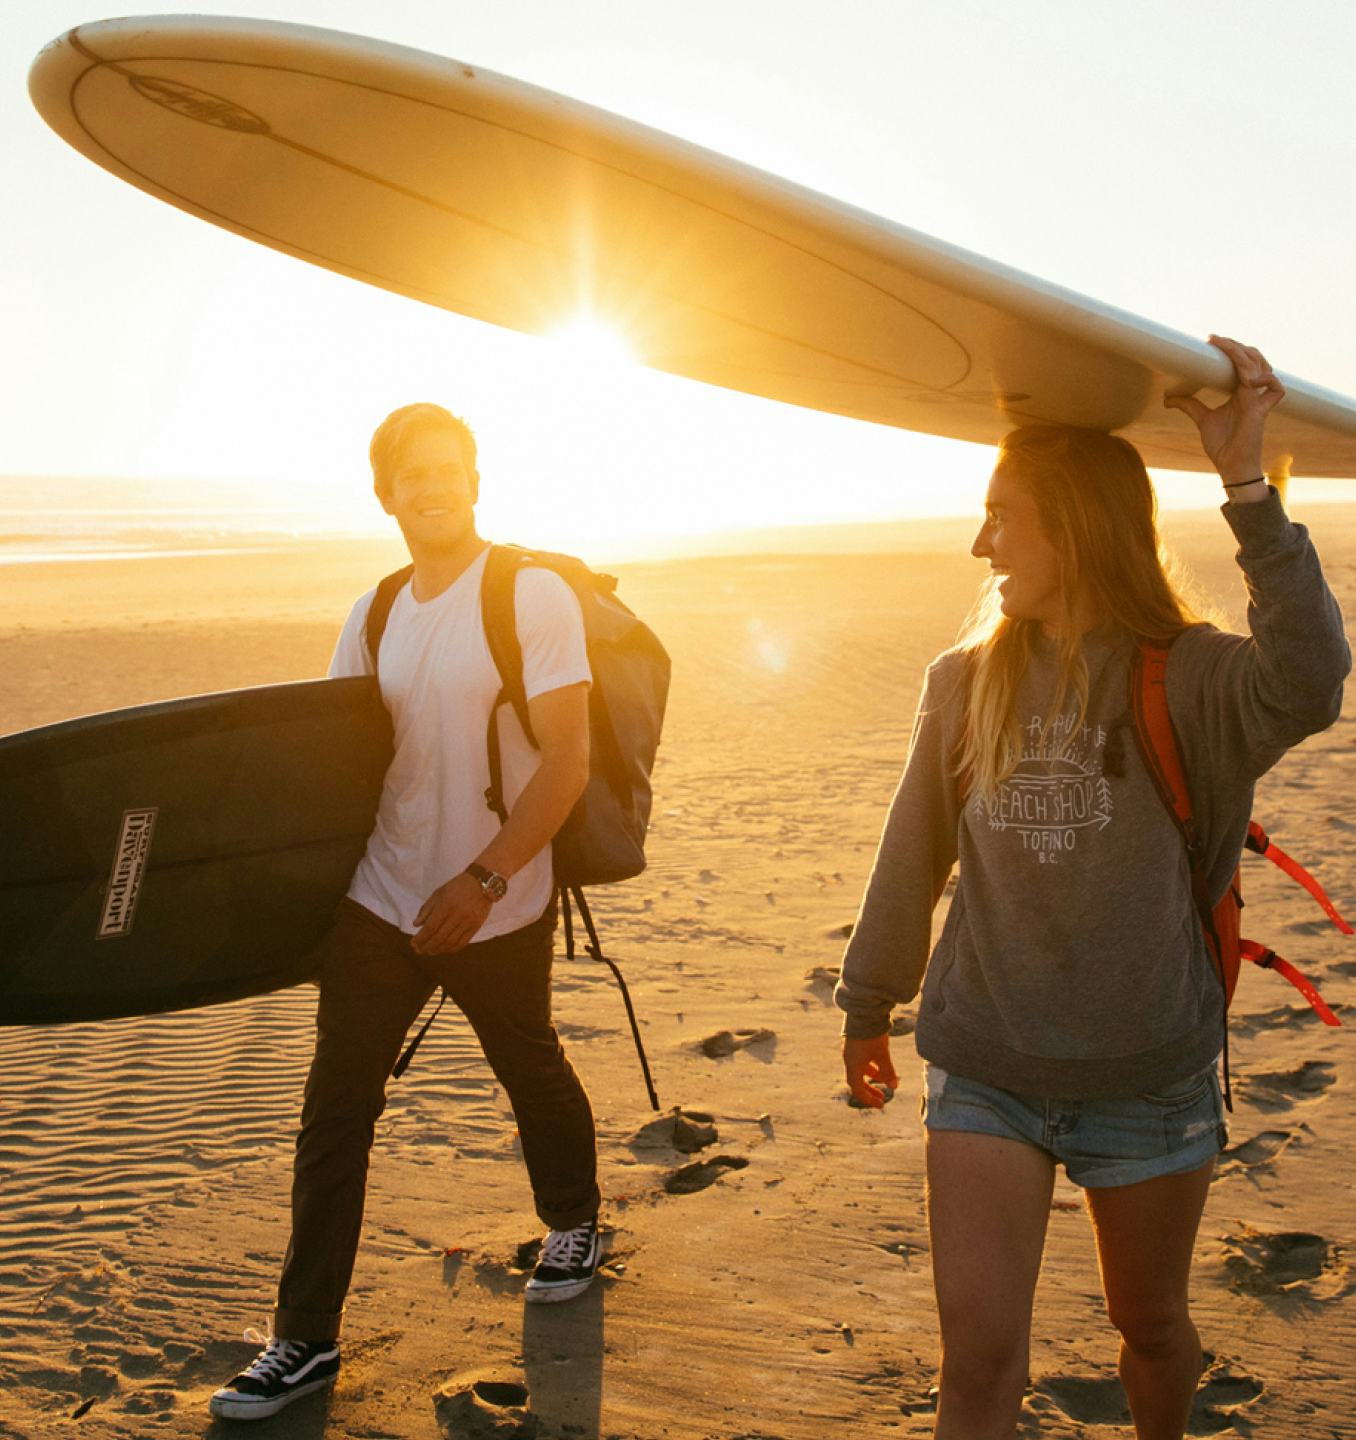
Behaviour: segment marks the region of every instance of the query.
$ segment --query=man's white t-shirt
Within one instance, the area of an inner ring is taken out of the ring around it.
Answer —
[[[376,824],[349,888],[349,897],[407,933],[416,933],[415,917],[433,891],[472,863],[501,827],[484,799],[489,780],[486,722],[501,685],[484,633],[480,593],[488,548],[449,588],[428,602],[416,602],[407,583],[394,600],[380,647],[379,685],[394,722],[394,757],[385,777]],[[565,581],[547,569],[526,566],[516,577],[515,605],[526,698],[591,679],[579,602]],[[510,880],[508,890],[474,938],[478,942],[519,929],[537,919],[548,905],[553,887],[551,852],[549,844]],[[499,711],[504,798],[510,811],[541,761],[507,703]],[[329,671],[333,678],[373,673],[362,630],[376,589],[357,600],[342,631]]]

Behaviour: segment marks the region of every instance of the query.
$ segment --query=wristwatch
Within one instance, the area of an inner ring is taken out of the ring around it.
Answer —
[[[464,872],[474,878],[480,885],[483,893],[495,904],[506,896],[508,887],[508,879],[474,862],[466,867]]]

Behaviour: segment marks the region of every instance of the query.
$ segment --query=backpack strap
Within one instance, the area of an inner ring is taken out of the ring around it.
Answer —
[[[530,744],[538,748],[530,719],[524,685],[522,650],[516,627],[516,582],[519,571],[533,559],[530,552],[515,546],[491,544],[482,575],[481,590],[482,625],[492,660],[500,677],[501,687],[487,718],[486,743],[490,782],[485,792],[487,806],[505,823],[509,815],[504,797],[498,711],[505,704],[511,705]]]
[[[378,652],[393,604],[399,592],[410,579],[414,568],[412,564],[384,577],[378,585],[364,623],[364,640],[375,674],[378,669]]]
[[[1247,848],[1269,860],[1303,888],[1313,897],[1336,928],[1344,935],[1353,935],[1353,929],[1338,911],[1326,892],[1312,874],[1274,843],[1256,821],[1250,821],[1246,843]]]
[[[1222,1045],[1225,1107],[1233,1111],[1229,1061],[1227,1009],[1232,993],[1231,974],[1237,971],[1227,963],[1225,944],[1206,892],[1205,866],[1181,754],[1167,701],[1166,682],[1169,648],[1141,638],[1137,645],[1132,670],[1132,712],[1137,745],[1159,796],[1183,838],[1193,900],[1225,999],[1225,1019]],[[1230,937],[1237,933],[1231,924]]]
[[[1315,986],[1288,961],[1269,948],[1256,941],[1243,939],[1239,941],[1241,955],[1260,967],[1273,969],[1291,983],[1302,995],[1325,1025],[1340,1027],[1340,1021],[1325,1002]]]
[[[1182,836],[1187,856],[1194,902],[1215,952],[1216,966],[1224,980],[1223,958],[1206,887],[1205,864],[1179,744],[1168,707],[1166,681],[1169,648],[1141,638],[1137,646],[1132,673],[1132,710],[1136,739],[1147,770],[1165,807]]]
[[[437,1006],[424,1022],[414,1039],[407,1046],[395,1064],[390,1074],[393,1079],[399,1079],[410,1066],[417,1050],[424,1039],[429,1029],[440,1013],[449,994],[447,988],[443,987]]]
[[[1166,677],[1169,649],[1142,639],[1138,644],[1133,664],[1132,707],[1136,735],[1147,770],[1166,808],[1182,834],[1194,869],[1198,848],[1191,798],[1166,697]]]
[[[648,1095],[653,1110],[659,1112],[660,1104],[641,1037],[635,1012],[628,988],[618,965],[603,952],[590,910],[579,886],[560,884],[559,891],[564,922],[567,959],[575,959],[576,947],[571,901],[578,910],[589,938],[584,948],[586,954],[610,968],[621,992]]]

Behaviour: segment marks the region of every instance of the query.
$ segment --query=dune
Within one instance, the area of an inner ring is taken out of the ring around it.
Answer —
[[[609,1249],[600,1285],[567,1306],[524,1307],[522,1293],[537,1232],[507,1104],[460,1017],[442,1014],[381,1120],[338,1388],[292,1407],[267,1433],[292,1436],[528,1435],[643,1440],[819,1440],[829,1434],[929,1435],[937,1348],[924,1215],[917,1062],[900,1016],[901,1091],[881,1113],[849,1109],[839,1071],[831,982],[905,751],[924,664],[954,637],[981,570],[952,531],[922,526],[885,552],[731,555],[617,567],[623,596],[669,644],[675,667],[646,875],[594,895],[603,940],[628,973],[664,1109],[649,1111],[619,997],[603,966],[559,960],[555,997],[561,1030],[597,1108]],[[266,1324],[283,1246],[293,1133],[309,1051],[315,992],[307,987],[228,1006],[150,1019],[0,1033],[0,1438],[199,1436],[210,1392],[253,1352],[241,1331]],[[1232,1132],[1199,1237],[1194,1308],[1210,1358],[1190,1433],[1351,1437],[1356,1162],[1349,1031],[1318,1026],[1278,978],[1248,973],[1234,1007]],[[320,675],[350,601],[401,558],[384,542],[333,542],[262,553],[7,567],[0,728],[11,730],[170,696]],[[1039,1295],[1023,1433],[1111,1438],[1131,1434],[1077,1189],[1059,1181]],[[1310,864],[1339,905],[1356,912],[1356,689],[1338,724],[1291,755],[1261,785],[1257,810],[1281,845]],[[1350,1015],[1356,1012],[1356,950],[1266,864],[1248,866],[1249,920]],[[1245,603],[1219,516],[1178,513],[1165,526],[1206,601],[1239,626]],[[1340,601],[1356,617],[1356,507],[1312,506],[1306,512]]]

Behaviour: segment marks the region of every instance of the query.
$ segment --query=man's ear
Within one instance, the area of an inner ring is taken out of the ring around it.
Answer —
[[[390,496],[389,487],[384,487],[378,482],[374,481],[373,491],[386,514],[394,514]]]
[[[480,479],[478,469],[473,469],[470,476],[469,491],[470,501],[473,506],[478,503],[479,487]]]

